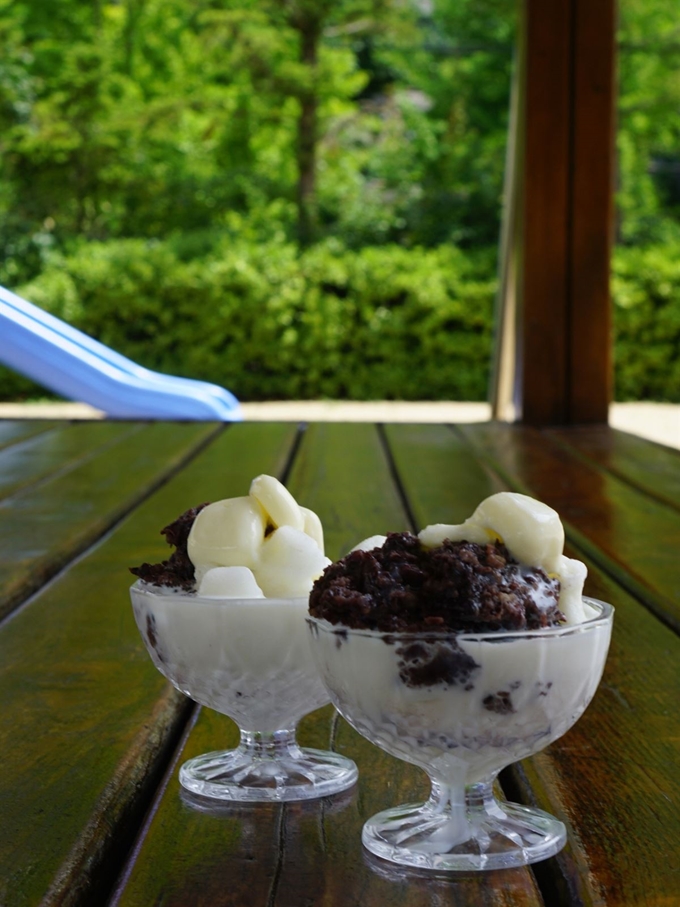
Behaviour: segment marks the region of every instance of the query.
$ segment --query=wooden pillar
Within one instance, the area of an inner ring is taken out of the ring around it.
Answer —
[[[506,189],[506,216],[496,369],[492,400],[496,418],[513,418],[535,425],[607,422],[611,380],[611,312],[609,274],[613,232],[615,69],[615,0],[524,0],[519,49],[511,176]]]

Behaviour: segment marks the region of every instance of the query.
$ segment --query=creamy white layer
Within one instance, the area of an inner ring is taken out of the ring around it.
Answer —
[[[306,625],[307,598],[271,599],[214,599],[145,584],[140,579],[130,590],[135,619],[155,666],[181,691],[196,701],[230,716],[244,730],[267,732],[294,727],[302,716],[329,702],[329,696],[319,676],[311,651],[309,635]]]
[[[581,624],[519,633],[453,634],[393,634],[346,628],[310,618],[315,658],[337,709],[360,733],[394,755],[422,766],[445,781],[466,784],[485,779],[505,766],[538,751],[567,731],[589,704],[601,677],[611,636],[611,606],[585,598],[584,605],[592,618]],[[410,685],[402,676],[409,666],[424,667],[434,658],[455,664],[461,653],[470,673],[459,682],[435,682],[428,686]],[[413,644],[423,647],[420,661],[413,662]]]

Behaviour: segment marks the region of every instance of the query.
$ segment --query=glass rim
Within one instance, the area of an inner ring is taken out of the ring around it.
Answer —
[[[193,606],[203,604],[226,608],[236,603],[247,603],[248,607],[255,608],[273,604],[294,604],[307,606],[309,599],[309,595],[290,597],[216,597],[202,596],[197,593],[180,590],[174,591],[172,587],[155,586],[139,578],[130,586],[130,592],[151,598],[155,601],[172,602],[185,602]],[[163,589],[168,591],[155,591]]]
[[[499,641],[513,639],[552,638],[571,635],[612,623],[615,608],[609,603],[587,596],[582,596],[583,602],[598,609],[599,613],[588,620],[575,624],[564,624],[536,629],[514,630],[487,630],[483,631],[431,630],[399,631],[353,628],[340,624],[333,624],[323,618],[318,618],[308,615],[306,619],[311,628],[317,628],[327,633],[344,637],[349,635],[380,639],[388,641],[424,640],[430,642],[460,640],[473,642],[480,641]]]

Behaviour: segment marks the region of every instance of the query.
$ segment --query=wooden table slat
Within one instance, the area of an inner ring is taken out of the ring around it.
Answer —
[[[20,490],[44,480],[56,473],[75,468],[85,460],[91,457],[104,446],[130,434],[131,426],[119,423],[99,421],[95,422],[65,423],[55,430],[34,435],[0,451],[0,500],[16,493]]]
[[[297,431],[294,426],[234,425],[220,435],[190,463],[118,525],[108,538],[67,570],[0,628],[0,699],[3,703],[0,745],[3,755],[3,782],[0,793],[0,903],[19,907],[40,902],[49,905],[101,904],[137,828],[159,776],[167,764],[168,748],[186,720],[187,699],[172,691],[152,665],[133,620],[128,591],[132,581],[127,566],[167,556],[168,550],[158,530],[188,507],[211,497],[244,493],[253,472],[280,472],[288,457]],[[140,469],[138,483],[147,482]]]
[[[58,427],[63,423],[52,421],[15,420],[7,419],[0,419],[0,450],[34,436],[46,432],[50,431]]]
[[[69,561],[102,536],[112,525],[163,481],[215,433],[215,425],[185,424],[119,424],[114,427],[116,434],[109,442],[69,470],[58,473],[36,487],[25,488],[0,503],[0,616],[5,614],[43,584]]]
[[[680,511],[680,450],[654,443],[636,435],[599,426],[579,426],[566,430],[545,430],[547,435],[597,466],[609,472],[643,492]]]
[[[432,523],[462,523],[484,498],[505,488],[503,481],[485,468],[468,444],[462,439],[455,437],[446,425],[390,425],[385,428],[393,459],[418,529]]]
[[[319,513],[324,527],[326,553],[332,560],[347,554],[360,540],[389,530],[402,531],[410,528],[399,493],[390,475],[389,466],[379,434],[373,425],[325,423],[309,426],[293,466],[288,484],[296,498]]]

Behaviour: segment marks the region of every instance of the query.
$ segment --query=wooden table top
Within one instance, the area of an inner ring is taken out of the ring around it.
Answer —
[[[555,907],[680,904],[680,671],[680,453],[601,426],[542,431],[507,425],[234,424],[57,423],[0,421],[0,742],[0,906],[117,904],[123,907],[238,907],[506,905]],[[567,824],[568,844],[560,854],[533,867],[476,874],[429,875],[386,865],[361,849],[361,825],[375,811],[428,796],[425,773],[380,751],[355,733],[329,706],[302,719],[298,738],[303,745],[334,749],[355,759],[361,773],[357,787],[336,797],[300,804],[226,806],[208,811],[196,809],[179,790],[178,767],[187,757],[237,744],[237,729],[229,719],[195,705],[170,687],[152,665],[134,623],[128,595],[129,565],[161,559],[169,553],[158,529],[198,502],[246,493],[251,477],[264,472],[282,477],[300,502],[317,511],[324,523],[328,555],[336,558],[369,534],[464,520],[486,495],[505,488],[533,494],[558,510],[565,524],[569,551],[589,564],[586,592],[616,607],[613,641],[602,683],[589,709],[568,733],[539,754],[502,772],[501,785],[509,799],[543,807]]]

